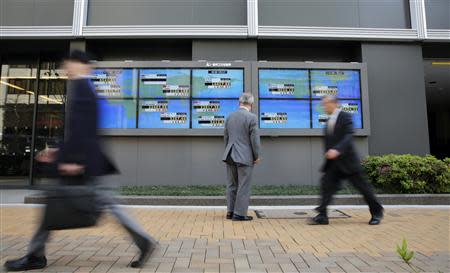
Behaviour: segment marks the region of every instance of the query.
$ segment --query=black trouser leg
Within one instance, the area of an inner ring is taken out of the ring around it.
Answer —
[[[370,214],[378,216],[382,213],[383,208],[382,206],[377,199],[374,193],[373,189],[371,185],[367,180],[364,174],[360,172],[355,174],[348,177],[349,182],[363,195],[365,201],[368,205],[370,210]]]
[[[341,181],[341,177],[340,173],[335,164],[330,164],[322,178],[321,183],[321,203],[317,210],[321,215],[327,216],[327,207],[331,202],[334,194],[340,189]]]

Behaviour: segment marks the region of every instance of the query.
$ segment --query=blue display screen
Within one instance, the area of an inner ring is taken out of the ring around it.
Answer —
[[[310,98],[309,85],[309,77],[308,70],[280,69],[259,69],[259,94],[260,98]]]
[[[360,82],[360,72],[355,70],[311,70],[311,90],[312,98],[320,98],[326,95],[332,95],[338,98],[343,99],[358,99],[361,97]]]
[[[203,100],[192,100],[192,128],[224,128],[224,124],[226,119],[231,112],[236,111],[239,107],[239,100],[217,100],[213,99],[209,100]]]
[[[260,128],[310,128],[310,102],[306,100],[261,100],[260,103],[259,113],[260,119]]]
[[[92,82],[95,88],[96,93],[99,98],[133,98],[137,96],[137,89],[138,83],[137,79],[138,75],[138,69],[95,69],[92,73]]]
[[[98,99],[99,113],[99,128],[106,129],[119,129],[136,128],[136,100],[108,99]]]
[[[167,100],[163,99],[155,100],[144,100],[139,101],[139,115],[138,128],[189,128],[190,118],[189,100]]]
[[[339,106],[341,110],[352,114],[353,126],[354,128],[358,129],[362,128],[362,113],[361,104],[360,100],[339,100],[340,106]],[[328,119],[328,115],[324,111],[320,100],[313,100],[312,104],[312,108],[313,128],[324,128]]]
[[[192,69],[192,98],[238,98],[244,91],[244,73],[242,69]]]
[[[190,69],[140,69],[140,77],[139,94],[140,98],[190,98]]]

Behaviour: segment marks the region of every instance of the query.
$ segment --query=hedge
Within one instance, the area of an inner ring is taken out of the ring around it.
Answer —
[[[381,156],[370,156],[363,161],[363,166],[370,180],[374,186],[380,189],[384,192],[395,193],[450,193],[450,158],[440,160],[430,155],[424,156],[408,155],[399,155],[390,154]]]

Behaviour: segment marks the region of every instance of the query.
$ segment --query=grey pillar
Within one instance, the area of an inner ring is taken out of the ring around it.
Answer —
[[[421,46],[416,44],[362,43],[362,61],[367,63],[368,71],[369,97],[370,101],[371,133],[369,140],[369,153],[375,155],[390,153],[404,154],[408,153],[422,155],[430,153],[425,89],[422,50]]]

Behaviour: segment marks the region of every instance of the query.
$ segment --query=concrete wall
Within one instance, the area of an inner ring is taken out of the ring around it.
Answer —
[[[225,184],[225,166],[221,159],[224,147],[222,137],[181,137],[106,137],[105,142],[107,149],[121,171],[120,175],[110,176],[105,179],[112,185],[210,185]],[[323,149],[321,137],[280,137],[276,138],[262,137],[262,163],[255,168],[253,180],[256,185],[285,185],[289,184],[306,185],[313,185],[318,184],[320,175],[318,171],[322,162]],[[367,138],[362,137],[356,139],[358,149],[363,156],[368,154]]]
[[[140,0],[115,1],[95,0],[89,0],[88,18],[88,25],[202,25],[246,25],[247,21],[247,4],[246,0],[164,0],[148,0],[144,1]]]
[[[67,26],[72,26],[74,0],[0,0],[0,25],[5,26],[58,26],[62,25]]]
[[[426,11],[427,27],[430,29],[450,29],[450,0],[429,0],[425,2]]]
[[[183,136],[161,137],[152,136],[150,137],[105,137],[105,141],[113,157],[122,171],[121,175],[108,177],[109,183],[127,185],[183,185],[198,184],[202,185],[215,184],[225,184],[225,166],[221,159],[224,147],[222,137],[214,136],[207,137],[191,136]],[[323,149],[321,137],[301,136],[303,137],[262,137],[262,163],[254,169],[254,184],[269,185],[283,185],[290,184],[313,185],[318,184],[320,175],[318,171],[322,163]],[[258,53],[258,46],[256,41],[248,40],[208,40],[204,39],[192,41],[192,60],[210,60],[214,61],[233,60],[256,61]],[[368,154],[368,144],[367,137],[357,137],[357,147],[363,157]],[[270,52],[265,55],[276,61],[279,57],[273,56]],[[257,94],[257,90],[253,90],[253,94]],[[337,51],[336,56],[342,51]],[[332,43],[329,47],[335,47]],[[314,52],[313,60],[317,52]]]
[[[284,0],[259,0],[259,21],[261,25],[276,26],[276,25],[303,26],[334,27],[353,27],[376,28],[410,28],[409,1],[405,0],[379,0],[375,1],[361,0],[342,0],[338,1],[322,0],[304,0],[300,1]]]
[[[407,153],[423,155],[429,153],[429,143],[423,61],[421,45],[415,44],[367,43],[362,43],[362,61],[367,63],[370,106],[371,128],[371,135],[369,139],[369,154],[376,154],[397,153],[402,154]]]

